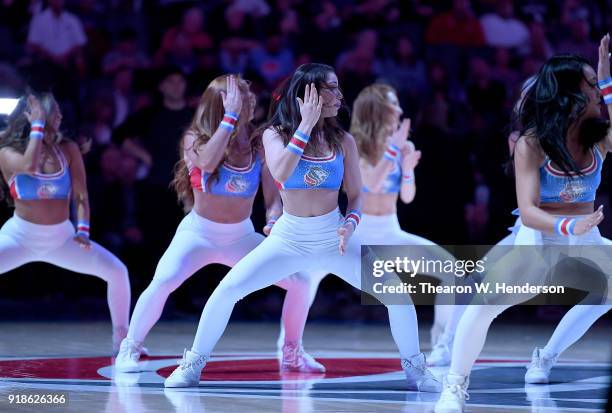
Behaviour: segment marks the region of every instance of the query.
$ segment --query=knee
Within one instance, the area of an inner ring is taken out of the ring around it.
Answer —
[[[109,281],[113,282],[126,283],[126,281],[129,285],[129,273],[128,269],[124,263],[117,259],[113,264],[111,269],[108,271],[109,277]]]
[[[248,293],[240,283],[231,281],[226,278],[220,283],[213,293],[210,298],[212,301],[213,296],[218,297],[225,301],[230,301],[234,303],[238,302],[248,294]]]

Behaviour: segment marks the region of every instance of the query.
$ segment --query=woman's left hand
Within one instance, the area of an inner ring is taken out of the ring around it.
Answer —
[[[601,38],[599,49],[599,55],[597,73],[599,82],[600,81],[607,79],[611,77],[610,70],[610,54],[609,50],[610,36],[611,35],[607,34]]]
[[[79,234],[78,234],[72,239],[77,243],[83,248],[87,250],[91,250],[91,242],[89,238],[83,235]]]
[[[348,245],[348,241],[353,234],[355,228],[354,225],[348,222],[342,225],[338,230],[339,240],[339,251],[340,255],[344,255],[345,252]]]

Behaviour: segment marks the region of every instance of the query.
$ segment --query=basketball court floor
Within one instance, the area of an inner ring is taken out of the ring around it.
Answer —
[[[172,413],[221,412],[253,413],[258,412],[302,413],[309,412],[431,412],[439,395],[406,391],[397,353],[386,325],[308,324],[305,339],[305,348],[327,367],[325,375],[291,374],[279,376],[275,347],[279,326],[271,323],[231,323],[203,374],[198,388],[164,389],[163,381],[175,367],[184,347],[190,347],[196,327],[196,322],[160,323],[154,328],[146,343],[153,356],[143,359],[148,371],[137,374],[115,374],[110,356],[110,325],[105,323],[0,323],[0,412],[102,412],[115,413],[168,412]],[[469,412],[602,412],[605,408],[610,372],[612,326],[605,320],[601,320],[579,343],[568,350],[553,373],[551,385],[526,386],[522,379],[534,345],[544,345],[554,326],[506,324],[494,324],[485,348],[471,377]],[[39,404],[44,395],[57,395],[55,404]],[[30,403],[15,403],[17,395],[33,396]],[[429,350],[426,346],[428,330],[422,329],[422,350]],[[433,368],[435,375],[443,375],[445,368]]]

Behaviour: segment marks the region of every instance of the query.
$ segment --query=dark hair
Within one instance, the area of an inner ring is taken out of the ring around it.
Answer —
[[[582,115],[588,103],[588,98],[581,89],[582,80],[589,82],[584,73],[584,68],[590,64],[586,59],[580,56],[571,54],[553,56],[542,66],[536,75],[532,86],[528,88],[518,108],[515,121],[521,136],[534,136],[547,156],[568,175],[573,173],[580,174],[580,169],[569,152],[566,143],[566,136],[569,129]],[[604,138],[607,131],[607,122],[597,118],[583,120],[579,133],[579,142],[585,152]]]
[[[276,131],[282,138],[286,146],[301,122],[301,117],[297,97],[303,98],[306,84],[314,83],[319,92],[324,87],[327,74],[335,72],[332,66],[319,63],[308,63],[299,66],[291,77],[280,85],[273,94],[270,106],[269,119],[253,133],[261,136],[265,130],[270,128]],[[311,133],[311,138],[308,146],[317,148],[320,144],[317,137],[322,133],[324,139],[337,153],[342,151],[341,139],[345,132],[334,117],[324,119],[322,126],[316,125]]]

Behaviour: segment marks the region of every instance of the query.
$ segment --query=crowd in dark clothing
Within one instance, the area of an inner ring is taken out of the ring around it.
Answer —
[[[570,52],[582,54],[596,67],[598,38],[611,27],[605,1],[589,0],[460,0],[431,2],[419,0],[217,0],[202,2],[171,0],[28,0],[3,0],[0,4],[0,97],[20,96],[28,89],[53,91],[63,111],[66,135],[78,141],[91,140],[92,150],[85,156],[92,213],[92,238],[118,254],[129,266],[136,295],[147,285],[184,212],[169,186],[179,154],[178,143],[208,82],[222,73],[242,73],[259,98],[255,122],[264,120],[271,91],[299,65],[306,62],[323,62],[335,67],[347,106],[339,118],[347,127],[352,103],[361,89],[374,82],[385,82],[395,87],[405,114],[413,120],[411,138],[424,155],[416,170],[417,194],[413,204],[397,206],[402,228],[442,244],[493,244],[506,235],[516,203],[513,180],[505,174],[512,107],[522,84],[552,54]],[[263,226],[263,209],[258,202],[254,215],[256,229]],[[201,283],[207,286],[217,283],[224,270],[214,267],[219,276]],[[607,205],[606,176],[598,196]],[[12,212],[1,207],[0,222]],[[206,299],[199,289],[193,296]]]

